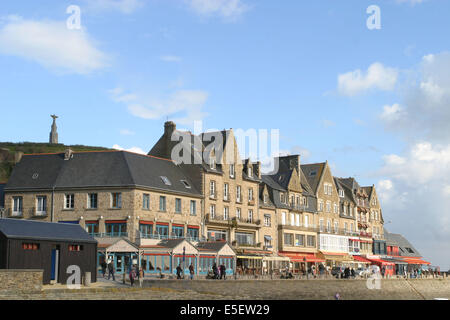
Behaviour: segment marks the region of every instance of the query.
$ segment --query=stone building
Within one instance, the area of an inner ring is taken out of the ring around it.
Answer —
[[[261,181],[261,166],[259,162],[253,162],[249,159],[241,159],[233,130],[203,133],[196,136],[189,132],[183,132],[176,129],[175,122],[165,122],[164,133],[149,153],[149,155],[168,158],[178,162],[177,156],[181,159],[179,166],[191,179],[196,187],[204,195],[203,210],[205,214],[202,226],[202,235],[209,240],[224,240],[229,242],[238,254],[237,261],[237,268],[244,269],[262,269],[262,258],[275,253],[267,248],[263,245],[268,237],[264,238],[261,229],[268,235],[267,230],[271,228],[276,229],[275,225],[264,226],[264,217],[260,215],[259,204],[259,185]],[[211,148],[213,144],[218,148]]]

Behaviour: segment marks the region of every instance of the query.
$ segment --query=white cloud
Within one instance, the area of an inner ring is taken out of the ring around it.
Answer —
[[[95,47],[94,43],[85,30],[69,30],[66,25],[66,21],[44,21],[26,20],[16,16],[15,18],[9,18],[4,26],[0,28],[0,53],[2,54],[20,57],[29,60],[37,62],[45,67],[58,72],[81,74],[87,74],[106,67],[107,63],[107,56]]]
[[[184,0],[189,6],[193,10],[198,14],[203,16],[220,15],[226,18],[235,18],[241,15],[249,9],[249,6],[245,4],[240,0]]]
[[[383,108],[383,112],[380,117],[384,121],[389,122],[399,120],[401,117],[403,112],[403,108],[398,104],[393,104],[392,106],[386,105]]]
[[[363,72],[359,69],[343,74],[338,75],[338,90],[340,94],[348,96],[354,96],[372,89],[376,89],[385,91],[389,91],[394,89],[397,82],[398,72],[396,69],[383,66],[381,63],[376,62],[369,66],[367,72]]]
[[[183,125],[191,125],[196,120],[202,120],[207,114],[203,110],[204,107],[208,98],[208,93],[200,90],[179,90],[175,92],[166,99],[148,99],[142,98],[135,94],[125,93],[121,88],[117,88],[110,91],[113,101],[120,102],[126,104],[128,111],[133,115],[140,118],[154,120],[166,117],[171,117],[171,120]]]
[[[402,155],[389,155],[384,157],[384,164],[378,174],[384,178],[377,183],[377,191],[382,202],[383,210],[386,220],[392,220],[392,225],[386,226],[390,231],[403,233],[426,258],[431,259],[433,264],[446,268],[450,268],[450,257],[441,254],[444,252],[450,252],[450,213],[447,209],[450,205],[450,144],[442,145],[425,142],[416,142]],[[444,251],[438,252],[437,247]]]
[[[111,10],[118,11],[125,14],[130,14],[136,11],[136,10],[144,5],[144,2],[140,0],[84,0],[87,2],[88,8],[92,9],[96,11],[109,11]]]
[[[383,111],[380,115],[385,124],[387,129],[399,132],[405,136],[408,140],[414,140],[418,138],[433,142],[445,143],[450,142],[450,107],[450,72],[450,52],[444,52],[439,54],[431,54],[424,56],[418,68],[409,70],[412,77],[402,85],[401,95],[403,100],[400,106],[398,103],[391,106],[384,106]]]
[[[135,135],[135,132],[132,131],[127,129],[121,129],[120,132],[121,135]]]
[[[117,144],[114,144],[112,148],[116,150],[125,151],[141,154],[142,154],[146,155],[147,153],[140,148],[138,147],[133,147],[126,149]]]
[[[165,62],[181,62],[181,57],[176,56],[172,55],[163,55],[165,56],[161,56],[160,59],[161,60]]]

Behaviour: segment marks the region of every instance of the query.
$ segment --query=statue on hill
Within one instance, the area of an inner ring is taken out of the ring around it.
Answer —
[[[51,115],[51,116],[53,119],[53,121],[51,129],[49,143],[52,144],[58,144],[58,134],[57,132],[56,119],[59,117],[55,115]]]

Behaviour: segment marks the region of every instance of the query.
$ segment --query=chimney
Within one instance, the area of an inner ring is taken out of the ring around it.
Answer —
[[[255,167],[255,172],[259,179],[260,178],[261,180],[261,162],[259,161],[255,164],[254,169]]]
[[[73,156],[73,151],[69,148],[65,150],[64,159],[65,161],[66,159],[66,161],[71,159]]]
[[[22,158],[24,154],[24,152],[20,151],[18,151],[14,153],[14,163],[16,164],[21,161]]]
[[[164,133],[170,140],[170,138],[172,135],[172,134],[176,129],[176,125],[175,123],[171,121],[166,121],[164,125]]]

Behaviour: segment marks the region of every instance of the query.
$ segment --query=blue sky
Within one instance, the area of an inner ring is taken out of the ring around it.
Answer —
[[[51,123],[50,114],[57,113],[60,142],[67,144],[83,144],[148,151],[161,135],[166,118],[177,121],[179,127],[192,129],[192,120],[203,120],[204,128],[280,129],[280,147],[284,152],[301,153],[303,162],[329,161],[336,176],[356,176],[362,185],[376,184],[381,197],[387,226],[391,231],[404,233],[424,255],[445,268],[450,268],[450,256],[439,254],[444,250],[450,251],[450,219],[447,205],[450,201],[450,133],[445,124],[450,117],[446,107],[450,100],[449,61],[449,40],[444,31],[449,29],[450,2],[437,0],[333,1],[290,1],[246,0],[101,0],[43,1],[3,0],[0,9],[0,92],[2,127],[0,141],[47,141]],[[374,4],[381,8],[381,30],[369,30],[366,25],[368,6]],[[68,5],[78,5],[81,10],[81,30],[67,30]]]

